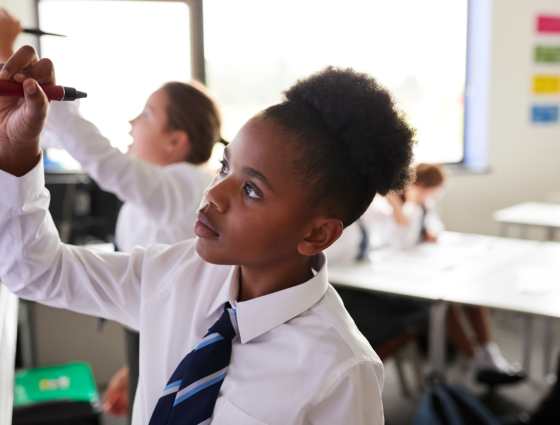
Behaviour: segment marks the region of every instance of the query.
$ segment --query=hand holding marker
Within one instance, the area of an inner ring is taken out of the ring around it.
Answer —
[[[82,98],[86,98],[88,94],[76,90],[75,88],[49,84],[40,84],[40,86],[47,96],[48,100],[63,101],[71,101]],[[23,87],[20,83],[5,81],[0,81],[0,96],[9,97],[24,97]],[[67,36],[52,33],[48,33],[38,29],[23,29],[24,33],[34,34],[39,36],[46,35],[62,37],[66,37]]]

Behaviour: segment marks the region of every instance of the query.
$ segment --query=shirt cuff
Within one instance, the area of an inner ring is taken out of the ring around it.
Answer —
[[[0,202],[9,208],[19,210],[27,203],[37,198],[45,187],[45,182],[43,160],[43,153],[41,152],[40,158],[37,164],[33,169],[23,176],[17,177],[0,169],[0,187],[2,187],[2,196],[0,196]]]

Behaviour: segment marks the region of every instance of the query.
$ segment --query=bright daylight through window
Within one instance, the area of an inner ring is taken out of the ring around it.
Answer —
[[[255,113],[279,100],[279,93],[296,80],[329,64],[352,68],[372,74],[393,91],[402,108],[418,131],[417,162],[459,162],[463,159],[464,95],[466,67],[467,23],[467,0],[371,0],[367,1],[295,0],[272,1],[252,0],[204,0],[204,35],[207,83],[221,105],[224,118],[223,136],[230,140],[243,123]]]
[[[130,126],[127,122],[139,114],[150,94],[168,81],[188,81],[191,77],[189,9],[184,2],[108,1],[94,1],[40,0],[39,5],[39,15],[41,30],[67,35],[67,38],[41,37],[41,56],[51,58],[55,65],[57,82],[87,92],[88,98],[80,103],[80,111],[86,118],[94,123],[113,145],[125,151],[132,140],[129,134]]]

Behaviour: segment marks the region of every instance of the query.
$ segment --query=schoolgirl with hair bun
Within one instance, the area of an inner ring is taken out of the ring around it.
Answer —
[[[205,189],[213,177],[203,166],[209,159],[215,143],[222,141],[220,134],[221,119],[218,107],[204,86],[196,81],[186,82],[168,82],[149,97],[141,113],[130,121],[133,141],[126,155],[113,147],[108,139],[102,136],[94,124],[84,119],[71,102],[53,102],[43,137],[43,145],[65,148],[80,164],[84,171],[103,189],[116,195],[124,204],[119,213],[115,235],[115,244],[119,251],[130,252],[136,245],[145,247],[157,243],[171,244],[194,237],[193,225],[196,220],[196,210]],[[139,335],[135,330],[125,329],[127,363],[110,381],[104,395],[104,412],[117,416],[130,415],[135,395],[139,371]]]
[[[0,273],[5,284],[21,296],[79,311],[100,314],[142,330],[140,382],[132,422],[136,424],[265,424],[274,425],[341,424],[380,425],[384,422],[382,405],[383,367],[377,355],[357,329],[333,287],[328,282],[327,259],[323,253],[366,210],[376,195],[404,189],[409,182],[414,132],[396,106],[391,94],[369,75],[346,69],[329,67],[298,82],[286,92],[283,101],[253,116],[224,150],[221,169],[205,191],[194,228],[197,238],[170,246],[137,247],[129,254],[96,253],[59,243],[55,228],[35,232],[50,215],[34,200],[23,206],[28,231],[39,235],[33,239],[12,230],[23,218],[19,208],[0,213],[11,220],[0,220],[0,247],[3,256]],[[26,190],[48,198],[34,172],[23,177]],[[24,277],[14,265],[23,260],[23,250],[28,272]],[[2,173],[0,185],[16,177]],[[34,273],[47,263],[51,266],[42,273]],[[17,195],[10,203],[26,197]],[[52,249],[41,250],[48,243]]]

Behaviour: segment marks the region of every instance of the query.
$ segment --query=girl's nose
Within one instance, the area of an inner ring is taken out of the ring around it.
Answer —
[[[208,188],[204,192],[204,196],[208,204],[219,212],[222,213],[226,212],[229,206],[229,193],[228,186],[230,186],[227,178],[220,179],[219,176],[216,176]]]

